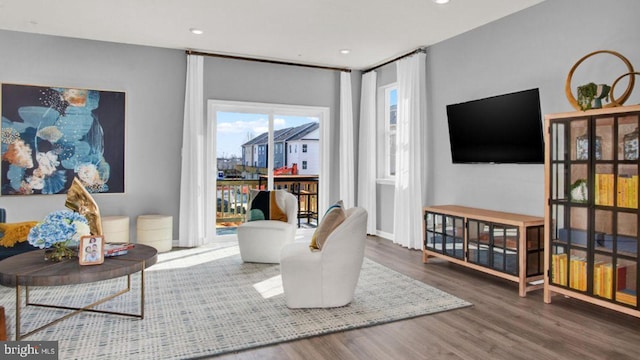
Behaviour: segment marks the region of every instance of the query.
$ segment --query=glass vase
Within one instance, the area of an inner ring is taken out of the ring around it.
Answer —
[[[576,138],[576,160],[588,160],[589,156],[589,139],[586,133],[585,134]],[[595,136],[595,160],[601,160],[602,156],[602,152],[601,148],[602,138],[599,136]]]
[[[639,153],[639,130],[637,126],[634,131],[625,135],[624,138],[624,160],[637,160]]]
[[[72,259],[78,256],[77,249],[68,246],[66,242],[61,242],[53,244],[51,248],[45,249],[44,258],[47,261],[58,262],[62,261],[66,259]]]

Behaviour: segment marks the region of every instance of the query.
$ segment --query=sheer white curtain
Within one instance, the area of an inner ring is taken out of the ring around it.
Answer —
[[[340,196],[346,209],[355,206],[355,179],[353,123],[352,95],[351,88],[351,74],[343,71],[340,77],[340,128],[339,153],[340,179],[339,183],[340,187]]]
[[[397,66],[398,101],[397,116],[396,173],[394,215],[394,242],[411,249],[422,249],[422,212],[424,187],[426,179],[423,172],[427,165],[423,160],[426,138],[422,130],[426,127],[426,56],[423,52],[398,61]]]
[[[367,234],[376,234],[376,155],[376,90],[377,74],[374,70],[362,75],[360,116],[359,135],[358,170],[357,205],[368,211]]]
[[[205,167],[204,160],[204,130],[203,109],[204,105],[203,92],[203,56],[187,55],[187,68],[182,148],[182,161],[180,195],[179,240],[179,247],[194,247],[203,244],[205,239],[205,215],[204,186],[205,180],[204,171]]]

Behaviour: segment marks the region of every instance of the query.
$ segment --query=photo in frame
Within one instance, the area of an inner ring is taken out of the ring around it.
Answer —
[[[79,259],[80,265],[98,265],[104,263],[104,237],[97,235],[89,235],[81,237],[80,241],[79,250]]]
[[[1,195],[65,194],[75,177],[79,178],[85,188],[92,193],[124,193],[125,109],[126,97],[124,92],[59,87],[12,84],[3,83],[1,87],[0,102],[2,120],[0,150],[0,179]]]

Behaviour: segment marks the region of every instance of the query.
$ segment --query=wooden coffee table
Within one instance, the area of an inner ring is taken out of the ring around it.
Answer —
[[[156,248],[136,243],[134,248],[130,249],[127,254],[108,258],[101,265],[89,265],[81,266],[77,258],[56,262],[44,261],[44,250],[37,250],[13,256],[0,261],[0,285],[16,288],[16,313],[15,317],[16,331],[16,341],[21,339],[56,323],[82,312],[92,312],[144,318],[144,269],[158,262]],[[113,294],[80,308],[57,305],[30,303],[29,298],[29,286],[57,286],[89,283],[116,278],[127,276],[127,287]],[[45,325],[24,334],[20,333],[20,314],[22,303],[21,297],[23,286],[25,290],[25,306],[35,306],[71,310],[72,312]],[[131,290],[131,274],[141,272],[140,281],[140,314],[124,313],[92,309],[96,306],[123,294]]]

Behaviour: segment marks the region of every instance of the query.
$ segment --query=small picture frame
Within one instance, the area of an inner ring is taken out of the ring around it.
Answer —
[[[104,263],[104,237],[101,235],[91,235],[87,236],[82,236],[80,240],[79,251],[79,261],[80,265],[98,265]]]

